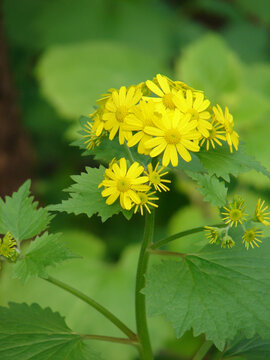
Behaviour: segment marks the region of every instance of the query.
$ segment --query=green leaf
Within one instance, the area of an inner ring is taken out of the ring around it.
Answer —
[[[21,280],[26,281],[30,276],[34,276],[47,277],[47,273],[46,268],[48,266],[54,265],[65,260],[75,258],[78,256],[73,255],[63,242],[59,241],[60,234],[49,234],[46,232],[41,236],[36,238],[30,245],[26,252],[22,254],[22,259],[17,262],[14,266],[14,276],[21,279]]]
[[[240,146],[238,151],[235,151],[231,154],[227,146],[223,146],[221,147],[217,147],[216,149],[202,150],[197,154],[201,162],[210,175],[214,174],[218,177],[222,177],[226,181],[230,181],[229,175],[237,176],[240,173],[249,171],[253,169],[261,173],[270,178],[270,172],[262,165],[251,156],[246,154],[244,151],[244,147]]]
[[[256,332],[263,338],[270,338],[270,332],[269,322],[270,316],[270,244],[269,239],[264,239],[262,246],[251,251],[246,251],[241,243],[241,238],[234,237],[237,245],[231,249],[222,249],[216,246],[209,245],[197,254],[188,254],[182,259],[171,261],[165,261],[153,267],[147,277],[147,285],[145,290],[150,315],[164,314],[175,329],[177,337],[180,338],[188,329],[193,328],[194,336],[204,333],[207,340],[211,340],[222,351],[227,340],[234,338],[237,333],[241,331],[247,337],[252,337]]]
[[[163,68],[161,61],[151,55],[144,52],[138,52],[136,48],[107,41],[95,41],[53,47],[47,50],[42,57],[38,65],[37,72],[42,91],[48,101],[52,103],[60,113],[68,118],[77,118],[79,114],[88,114],[93,111],[93,107],[102,94],[111,88],[119,88],[123,85],[127,86],[139,83],[156,75],[156,73],[163,72]],[[76,58],[76,66],[74,66],[74,53]]]
[[[260,337],[256,336],[250,339],[237,338],[232,344],[231,343],[228,349],[224,354],[224,359],[225,359],[237,356],[244,356],[248,360],[268,360],[270,355],[270,340],[262,340]]]
[[[43,309],[37,304],[28,305],[24,304],[10,303],[8,308],[4,307],[0,307],[0,358],[3,360],[24,360],[28,359],[37,360],[46,360],[50,359],[59,360],[100,360],[101,358],[91,350],[90,346],[83,341],[83,337],[78,334],[72,332],[67,326],[63,318],[59,314],[54,312],[49,308]]]
[[[210,202],[215,206],[221,207],[221,206],[225,205],[227,196],[227,187],[226,189],[225,184],[223,181],[219,181],[215,175],[209,176],[208,174],[204,174],[189,172],[187,172],[190,177],[197,182],[199,186],[198,189],[202,194],[204,196],[205,200]]]
[[[17,241],[20,241],[34,237],[46,229],[48,226],[52,217],[45,208],[41,208],[37,209],[38,203],[33,201],[33,196],[30,196],[30,191],[29,191],[31,183],[28,179],[19,189],[18,191],[13,193],[11,197],[6,196],[5,202],[0,198],[0,234],[4,234],[10,231]]]
[[[268,0],[257,0],[256,2],[256,6],[254,6],[254,2],[251,0],[236,0],[237,6],[238,6],[244,10],[247,14],[253,16],[258,17],[260,21],[264,22],[266,25],[270,24],[270,4]]]
[[[119,202],[109,205],[106,204],[106,199],[101,194],[102,189],[97,187],[104,178],[105,167],[101,166],[98,169],[94,168],[86,167],[86,173],[81,173],[81,175],[73,176],[71,178],[76,182],[65,191],[69,192],[70,197],[66,200],[63,200],[61,204],[52,205],[48,207],[49,210],[54,211],[64,211],[69,214],[74,213],[75,215],[84,214],[91,218],[94,214],[98,214],[103,222],[112,216],[122,211],[128,220],[131,216],[132,212],[128,211],[122,209]]]

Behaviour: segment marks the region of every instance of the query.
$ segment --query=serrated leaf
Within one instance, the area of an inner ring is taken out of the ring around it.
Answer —
[[[52,205],[48,207],[49,210],[54,211],[63,211],[70,214],[73,213],[76,215],[81,214],[86,214],[89,218],[96,214],[101,217],[103,222],[112,216],[122,211],[125,217],[129,220],[132,215],[132,212],[123,210],[118,201],[111,205],[106,205],[106,199],[101,194],[102,189],[98,188],[98,186],[104,178],[105,167],[101,166],[98,168],[94,168],[86,167],[86,173],[81,173],[81,175],[73,176],[71,178],[76,182],[65,191],[69,192],[70,197],[66,200],[63,200],[61,204]]]
[[[4,234],[9,231],[15,238],[18,241],[29,239],[39,234],[47,228],[52,217],[45,208],[41,208],[37,209],[38,203],[33,201],[33,196],[30,196],[30,191],[29,191],[31,183],[28,179],[19,189],[18,191],[13,193],[11,197],[7,196],[4,201],[0,198],[0,234]]]
[[[22,280],[22,281],[26,281],[30,276],[34,276],[47,277],[47,273],[46,268],[68,259],[76,258],[76,256],[66,247],[64,243],[59,240],[60,234],[48,234],[46,231],[42,236],[38,237],[32,242],[26,252],[22,254],[22,258],[14,266],[14,276]]]
[[[205,200],[210,202],[215,206],[221,207],[221,206],[225,205],[227,196],[227,187],[226,189],[225,184],[223,181],[219,181],[215,175],[209,176],[208,174],[204,174],[189,172],[187,172],[190,177],[197,182],[199,186],[198,189],[202,194],[204,196]]]
[[[91,350],[89,344],[85,343],[80,335],[72,332],[67,326],[62,316],[58,313],[53,312],[50,308],[43,309],[37,304],[28,305],[24,304],[10,303],[8,308],[4,307],[0,307],[0,358],[3,360],[46,360],[50,359],[59,360],[102,360],[97,354]]]
[[[245,153],[243,146],[240,146],[238,151],[235,151],[231,154],[227,146],[223,146],[221,147],[217,147],[216,149],[202,150],[197,154],[201,162],[210,175],[214,174],[218,177],[222,177],[226,181],[230,181],[229,175],[237,176],[240,173],[249,171],[253,169],[261,173],[270,178],[270,173],[267,169],[251,156]]]
[[[234,249],[222,249],[216,246],[210,247],[210,245],[197,254],[189,254],[177,261],[165,261],[153,267],[147,277],[147,285],[145,290],[150,315],[164,314],[175,329],[178,339],[188,330],[192,327],[195,336],[204,333],[207,340],[211,340],[220,350],[224,348],[226,341],[233,338],[240,331],[247,337],[252,337],[256,332],[263,338],[270,338],[270,328],[269,324],[270,318],[270,244],[269,239],[264,239],[262,246],[247,252],[241,244],[241,238],[238,238]]]
[[[270,356],[270,340],[262,340],[259,336],[255,336],[250,339],[237,338],[230,344],[223,357],[225,359],[230,359],[231,357],[242,356],[247,360],[268,360]]]

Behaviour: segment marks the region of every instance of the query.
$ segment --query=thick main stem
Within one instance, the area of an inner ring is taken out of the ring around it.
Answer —
[[[153,356],[149,334],[147,325],[146,310],[145,295],[141,292],[145,285],[145,278],[150,254],[147,249],[151,246],[153,236],[154,228],[154,211],[150,214],[146,213],[144,235],[139,258],[138,263],[136,281],[136,295],[135,300],[136,320],[138,337],[140,345],[140,352],[141,360],[152,360]]]
[[[100,304],[96,302],[96,301],[84,294],[78,290],[66,284],[61,281],[54,278],[50,276],[47,276],[49,277],[43,279],[65,290],[88,304],[92,307],[94,308],[104,316],[123,332],[124,334],[128,336],[128,338],[136,342],[137,341],[137,337],[135,333],[124,324],[124,323],[108,310]]]

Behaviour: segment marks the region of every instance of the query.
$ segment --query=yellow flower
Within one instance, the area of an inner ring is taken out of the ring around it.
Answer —
[[[155,79],[152,79],[155,81],[146,80],[146,85],[153,93],[159,97],[160,98],[150,98],[154,101],[162,103],[165,107],[171,110],[175,110],[175,105],[173,101],[174,95],[176,94],[176,90],[170,87],[169,82],[167,77],[160,75],[162,74],[157,74]]]
[[[158,205],[152,202],[158,200],[159,198],[155,196],[151,196],[155,194],[155,192],[145,193],[147,192],[138,192],[137,195],[138,195],[140,199],[140,203],[135,205],[134,213],[136,214],[139,208],[142,216],[143,216],[143,208],[145,207],[149,214],[150,213],[151,213],[149,206],[158,207]]]
[[[150,185],[153,185],[156,190],[160,192],[162,191],[160,190],[166,191],[164,192],[171,190],[163,183],[171,183],[171,181],[166,179],[162,179],[162,177],[169,173],[167,172],[161,172],[165,169],[162,167],[161,166],[158,170],[159,165],[159,161],[155,166],[154,170],[151,162],[148,166],[148,172],[149,173],[145,172],[148,176]]]
[[[234,240],[230,237],[232,236],[226,235],[222,238],[221,247],[222,248],[232,248],[235,244]]]
[[[258,248],[260,246],[256,243],[259,242],[263,242],[257,237],[263,237],[262,233],[263,232],[255,227],[254,227],[252,228],[251,228],[246,231],[245,232],[242,238],[244,243],[247,250],[249,249],[249,244],[253,249],[255,244]]]
[[[17,245],[16,241],[13,237],[10,232],[7,232],[3,239],[0,239],[0,255],[1,255],[8,259],[12,261],[16,261],[19,255],[18,251],[17,253],[16,245]]]
[[[156,137],[145,142],[145,147],[151,149],[150,156],[155,157],[164,152],[162,161],[162,165],[166,166],[171,162],[173,166],[178,166],[178,154],[187,162],[191,161],[191,156],[188,150],[197,152],[200,148],[193,140],[199,139],[200,135],[195,129],[197,125],[197,121],[190,121],[191,114],[182,115],[176,108],[176,110],[165,113],[163,115],[158,121],[154,119],[153,120],[155,127],[146,127],[145,132],[150,135],[154,136]]]
[[[226,142],[226,137],[222,134],[225,134],[224,128],[223,125],[222,125],[214,120],[211,122],[212,128],[213,129],[208,130],[209,132],[209,136],[207,137],[203,136],[201,140],[200,145],[201,147],[206,141],[206,150],[209,150],[210,144],[212,145],[213,149],[215,149],[215,143],[216,143],[220,146],[222,146],[222,143],[218,140],[225,140]]]
[[[139,143],[138,148],[138,153],[148,155],[149,153],[149,149],[146,149],[144,145],[147,140],[151,139],[150,135],[146,134],[144,130],[146,126],[154,126],[153,120],[155,117],[158,121],[154,102],[151,100],[147,102],[143,100],[133,109],[134,114],[130,115],[129,119],[127,119],[127,125],[126,129],[131,130],[136,132],[129,140],[127,144],[130,148],[138,143]]]
[[[94,149],[95,147],[100,145],[101,141],[100,137],[98,136],[97,136],[96,132],[93,127],[93,123],[91,121],[87,121],[86,126],[85,124],[84,130],[86,133],[87,134],[82,136],[85,138],[86,138],[85,144],[87,149],[90,150]]]
[[[208,239],[210,244],[217,244],[219,242],[220,238],[220,229],[219,229],[215,227],[206,226],[204,227],[205,233],[205,235],[207,239]]]
[[[191,114],[191,120],[197,120],[197,128],[201,135],[205,137],[209,137],[209,131],[212,127],[211,122],[207,121],[211,116],[207,109],[210,105],[210,101],[204,99],[204,94],[197,92],[193,92],[190,90],[186,90],[186,96],[184,96],[184,92],[180,91],[174,96],[173,100],[177,108],[184,114]]]
[[[109,205],[113,204],[120,196],[120,202],[121,206],[125,209],[130,210],[134,203],[139,205],[141,201],[136,192],[146,192],[151,188],[147,185],[144,184],[148,182],[148,176],[141,176],[144,170],[143,166],[141,166],[138,162],[134,162],[128,169],[127,167],[127,163],[125,158],[120,158],[119,165],[114,161],[109,168],[105,170],[105,178],[99,185],[99,187],[105,186],[101,194],[104,197],[108,197],[105,202]]]
[[[223,206],[225,207],[222,208],[226,211],[221,214],[226,216],[223,219],[223,221],[231,226],[235,225],[237,227],[238,223],[242,224],[246,219],[247,214],[245,213],[244,212],[245,208],[244,201],[237,198],[236,198],[231,202],[229,203],[228,207]]]
[[[226,133],[226,139],[229,146],[231,152],[233,151],[233,147],[237,150],[238,150],[239,140],[239,135],[233,130],[234,126],[233,116],[229,113],[228,107],[225,107],[225,110],[224,115],[220,106],[216,104],[216,108],[214,105],[213,110],[216,120],[224,126]]]
[[[267,208],[268,210],[268,206],[263,206],[265,205],[265,201],[260,199],[258,199],[255,212],[254,219],[254,220],[259,222],[266,226],[269,226],[270,224],[269,219],[270,221],[270,216],[269,218],[270,212],[266,212]]]
[[[123,144],[126,138],[127,141],[132,135],[131,131],[127,131],[125,128],[126,122],[132,112],[134,105],[138,103],[142,96],[141,90],[134,86],[129,87],[128,89],[124,86],[122,86],[119,91],[115,90],[112,93],[111,97],[107,100],[102,118],[105,122],[104,128],[109,131],[109,139],[112,141],[119,130],[119,143]]]

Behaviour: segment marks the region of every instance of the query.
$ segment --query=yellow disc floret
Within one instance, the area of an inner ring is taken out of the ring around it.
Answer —
[[[121,207],[125,209],[130,210],[134,203],[139,205],[141,201],[137,193],[138,192],[146,192],[151,188],[145,184],[149,181],[147,176],[141,176],[144,170],[143,166],[141,166],[138,162],[134,162],[128,169],[127,167],[127,163],[125,158],[121,158],[118,165],[118,162],[113,162],[109,168],[105,170],[105,179],[99,184],[99,188],[100,187],[104,186],[105,189],[101,192],[102,197],[107,197],[106,202],[109,205],[113,204],[119,197],[121,206]]]
[[[258,229],[255,227],[254,227],[247,230],[246,230],[242,238],[243,240],[243,242],[247,250],[248,250],[250,245],[253,249],[254,247],[254,245],[258,247],[260,246],[256,243],[259,242],[263,242],[257,237],[262,237],[262,231]]]
[[[145,193],[147,192],[138,192],[137,194],[140,199],[140,203],[135,205],[134,213],[137,213],[138,209],[140,209],[140,212],[143,217],[143,212],[144,206],[148,212],[149,213],[151,213],[150,208],[150,206],[157,208],[159,206],[153,202],[159,199],[158,197],[154,196],[155,192]]]
[[[164,167],[159,167],[159,163],[158,162],[153,170],[153,167],[151,163],[148,166],[148,172],[146,172],[146,175],[148,175],[150,185],[153,185],[155,189],[156,190],[160,192],[163,190],[165,192],[170,190],[169,187],[164,184],[165,183],[171,183],[171,181],[167,179],[162,179],[163,175],[164,176],[169,173],[167,171],[163,172],[162,172],[164,169]]]
[[[198,152],[200,148],[194,140],[198,140],[200,136],[196,129],[197,121],[191,120],[190,118],[190,114],[183,115],[177,109],[163,114],[163,117],[157,120],[153,120],[155,127],[146,127],[145,132],[150,135],[155,136],[153,139],[146,141],[145,147],[151,149],[150,154],[151,157],[156,157],[163,152],[162,165],[167,166],[170,162],[174,166],[178,166],[178,154],[187,162],[191,161],[191,156],[189,152],[190,151]]]
[[[118,131],[119,133],[119,143],[122,144],[131,137],[132,133],[125,128],[126,122],[132,112],[133,107],[138,103],[142,96],[141,89],[134,86],[132,86],[128,89],[124,86],[122,86],[119,91],[115,90],[112,92],[111,96],[107,101],[105,105],[104,112],[102,118],[105,123],[104,128],[109,131],[109,139],[113,140]]]
[[[254,221],[260,222],[261,223],[266,226],[269,226],[270,224],[270,213],[268,210],[267,212],[268,206],[265,206],[265,201],[260,199],[258,199],[254,216]]]
[[[221,213],[223,214],[221,215],[225,215],[223,219],[224,220],[226,224],[230,224],[230,226],[234,226],[233,225],[237,226],[239,222],[241,225],[246,219],[247,214],[244,213],[245,208],[244,201],[236,198],[231,202],[229,202],[228,207],[224,206],[223,209],[226,211]]]
[[[0,255],[11,261],[16,261],[17,257],[18,259],[19,254],[17,250],[17,245],[16,241],[9,231],[7,233],[2,240],[1,238],[0,241]]]

